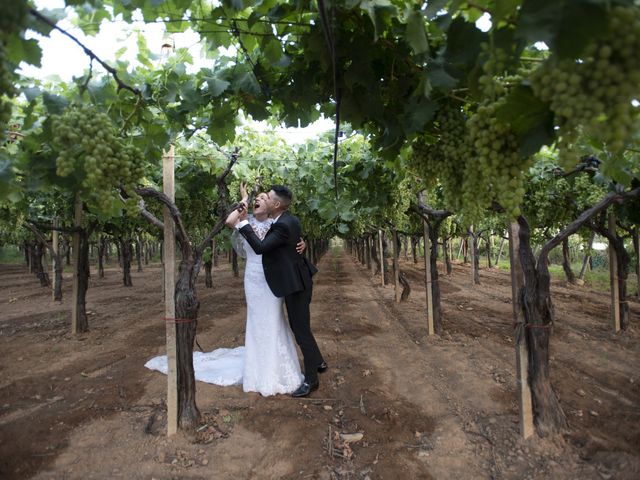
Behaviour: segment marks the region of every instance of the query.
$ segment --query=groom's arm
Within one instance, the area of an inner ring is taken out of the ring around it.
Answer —
[[[245,225],[238,230],[240,232],[251,246],[255,253],[260,255],[272,251],[277,248],[288,243],[289,232],[286,226],[282,223],[277,223],[277,222],[272,225],[269,235],[268,234],[262,242],[257,236],[250,225]]]

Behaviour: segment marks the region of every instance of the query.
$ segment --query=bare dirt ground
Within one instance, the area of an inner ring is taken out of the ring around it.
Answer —
[[[552,380],[569,420],[570,432],[554,439],[519,439],[509,278],[506,271],[483,269],[479,286],[471,287],[468,265],[455,265],[452,276],[441,276],[446,333],[441,337],[427,337],[424,310],[423,264],[401,261],[414,290],[407,302],[395,304],[393,290],[343,252],[327,253],[319,265],[312,307],[313,327],[330,369],[321,376],[321,388],[306,399],[243,393],[240,387],[219,387],[198,382],[198,404],[204,420],[195,440],[179,435],[168,439],[164,434],[166,377],[142,367],[149,358],[164,352],[164,327],[159,265],[133,274],[134,287],[124,288],[118,268],[107,269],[105,280],[92,277],[88,300],[91,332],[74,337],[69,333],[70,279],[65,275],[65,301],[58,305],[23,266],[0,266],[0,479],[77,479],[440,479],[640,479],[640,379],[639,304],[631,299],[631,328],[614,336],[610,331],[608,294],[556,283],[553,289],[557,318],[552,337]],[[198,288],[201,301],[198,341],[205,350],[242,345],[245,311],[241,278],[234,278],[224,262],[214,270],[214,289]],[[339,433],[362,433],[362,439],[345,445]]]

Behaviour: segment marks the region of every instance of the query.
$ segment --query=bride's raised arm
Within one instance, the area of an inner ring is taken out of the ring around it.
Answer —
[[[242,210],[240,208],[231,212],[226,219],[225,223],[228,227],[233,228],[239,219],[241,214],[242,214]],[[244,181],[240,183],[240,190],[241,198],[240,203],[244,208],[244,209],[248,208],[248,198],[247,185]]]

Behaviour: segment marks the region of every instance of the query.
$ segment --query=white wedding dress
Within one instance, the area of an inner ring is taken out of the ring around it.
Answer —
[[[232,242],[238,254],[246,258],[244,282],[247,311],[245,345],[237,348],[220,348],[208,353],[194,352],[193,360],[196,380],[224,386],[235,385],[242,385],[245,392],[258,392],[265,396],[290,393],[297,389],[303,381],[292,332],[284,316],[283,299],[274,296],[265,279],[261,255],[257,255],[242,236],[235,229]],[[272,224],[271,218],[261,223],[250,215],[249,222],[259,238],[263,239]],[[147,361],[146,367],[167,374],[167,356],[160,356]]]

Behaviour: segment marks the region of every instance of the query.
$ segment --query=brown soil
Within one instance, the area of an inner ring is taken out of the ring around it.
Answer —
[[[519,439],[509,276],[504,270],[481,270],[481,285],[472,287],[468,265],[454,265],[453,275],[441,277],[446,334],[441,337],[427,337],[424,307],[423,265],[402,261],[413,290],[408,301],[396,304],[392,286],[381,287],[378,279],[344,253],[327,254],[320,262],[312,308],[313,327],[330,370],[321,376],[321,388],[306,399],[243,393],[239,387],[221,387],[198,383],[198,403],[204,421],[195,438],[165,436],[166,377],[142,367],[147,359],[164,352],[164,331],[160,268],[152,265],[133,275],[134,287],[123,287],[118,269],[107,269],[105,279],[92,278],[88,298],[91,332],[76,336],[69,334],[70,279],[65,275],[65,301],[58,305],[22,266],[0,266],[0,374],[0,479],[76,479],[101,478],[148,479],[474,479],[482,478],[527,479],[640,479],[640,346],[637,322],[640,305],[631,300],[631,328],[617,335],[610,332],[608,294],[554,283],[553,292],[557,318],[552,337],[552,378],[571,430],[557,439]],[[201,302],[198,341],[205,350],[242,345],[245,311],[241,278],[234,278],[227,263],[214,268],[214,289],[205,289],[203,274],[199,288]],[[339,433],[363,433],[360,441],[344,444]]]

